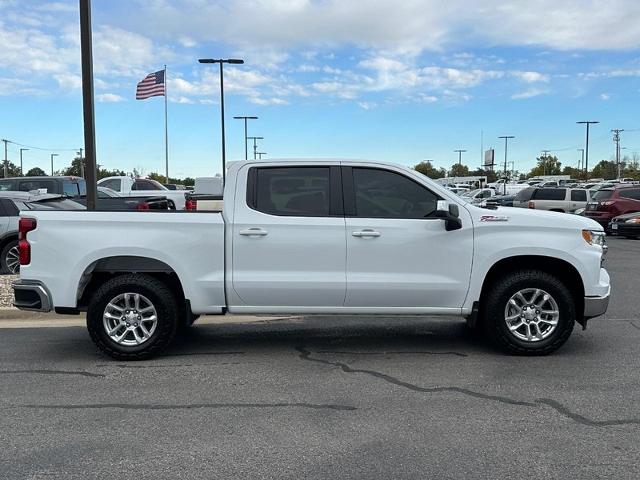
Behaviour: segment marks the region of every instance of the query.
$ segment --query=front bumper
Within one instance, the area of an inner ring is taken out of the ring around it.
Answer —
[[[12,286],[14,290],[14,298],[13,305],[22,310],[48,312],[52,310],[51,298],[50,294],[46,288],[41,282],[34,280],[24,280],[20,279],[13,282]]]
[[[584,297],[584,318],[587,319],[593,318],[604,314],[608,307],[610,296],[609,291],[605,296],[599,297]]]

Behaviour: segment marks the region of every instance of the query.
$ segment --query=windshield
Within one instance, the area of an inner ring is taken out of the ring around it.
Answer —
[[[461,194],[461,196],[466,197],[472,197],[482,190],[479,189],[474,189],[476,190],[466,191]]]

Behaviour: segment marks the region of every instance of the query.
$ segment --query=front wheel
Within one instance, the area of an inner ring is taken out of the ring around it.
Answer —
[[[139,360],[149,358],[157,354],[167,347],[175,335],[179,317],[178,302],[169,288],[161,281],[151,276],[138,274],[128,274],[111,278],[99,288],[90,300],[87,315],[87,325],[90,336],[101,351],[118,360]]]
[[[575,299],[561,280],[545,272],[532,270],[509,273],[501,278],[486,295],[482,308],[482,319],[486,333],[495,345],[507,353],[522,355],[546,355],[560,348],[569,338],[573,330],[576,317]]]

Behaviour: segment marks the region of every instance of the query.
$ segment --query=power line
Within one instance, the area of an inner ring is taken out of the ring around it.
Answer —
[[[74,152],[78,150],[78,148],[69,149],[53,148],[47,148],[24,144],[10,140],[6,140],[6,142],[15,145],[32,149],[46,151],[61,151],[59,152],[68,151],[74,151]]]

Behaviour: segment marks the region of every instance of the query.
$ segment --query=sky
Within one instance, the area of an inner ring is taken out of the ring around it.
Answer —
[[[564,165],[577,166],[585,140],[584,119],[601,121],[591,129],[590,164],[613,157],[612,128],[621,128],[624,153],[640,152],[640,7],[637,0],[447,0],[93,0],[93,46],[96,104],[97,161],[106,168],[164,173],[164,98],[135,101],[135,86],[144,76],[167,65],[170,176],[209,176],[221,171],[218,66],[198,64],[197,58],[243,58],[245,65],[224,67],[227,161],[244,158],[244,127],[233,115],[254,115],[260,118],[249,122],[249,136],[264,136],[258,147],[268,158],[299,157],[363,158],[412,165],[429,158],[436,166],[448,168],[459,159],[455,149],[466,149],[461,160],[473,169],[480,165],[482,148],[495,147],[497,161],[505,158],[501,135],[514,135],[507,152],[517,171],[529,171],[542,150],[551,150]],[[19,164],[18,143],[34,147],[24,153],[24,170],[37,166],[49,171],[50,153],[57,153],[56,169],[67,165],[83,142],[78,1],[0,0],[0,138],[9,139],[8,159]]]

